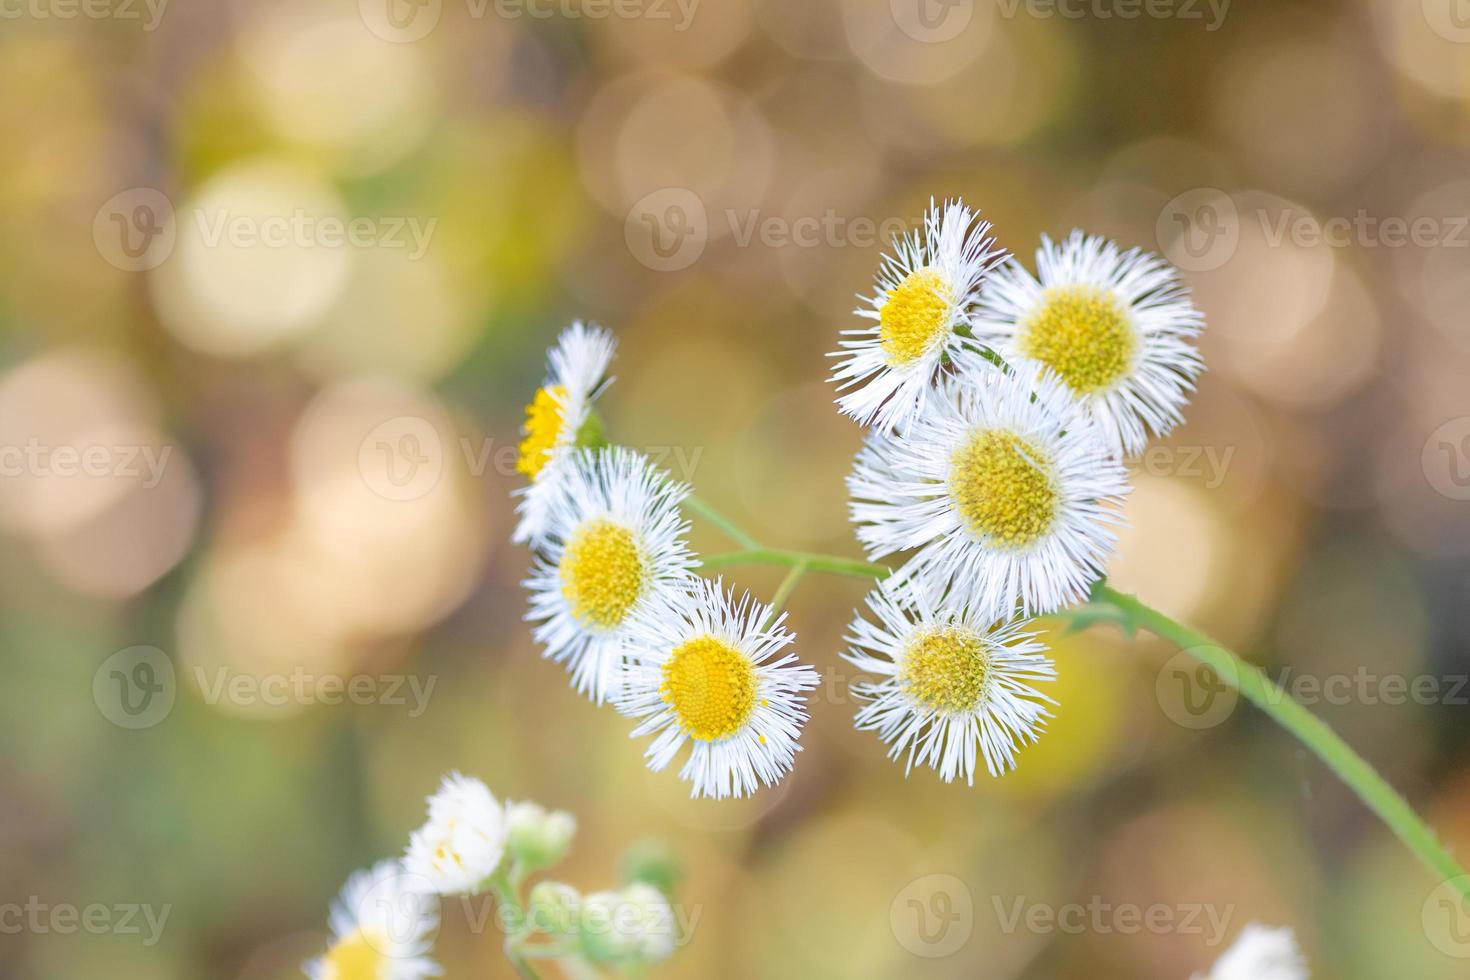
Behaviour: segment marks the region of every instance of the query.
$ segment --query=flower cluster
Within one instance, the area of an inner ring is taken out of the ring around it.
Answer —
[[[518,892],[527,875],[554,867],[568,853],[576,828],[575,818],[562,811],[549,812],[535,802],[500,803],[482,781],[451,773],[428,800],[427,822],[413,833],[403,858],[385,861],[351,877],[333,907],[330,922],[334,940],[325,954],[304,966],[312,980],[414,980],[441,975],[441,968],[428,956],[438,924],[440,898],[493,892],[501,904],[500,921],[506,929],[505,953],[517,961],[535,955],[636,970],[669,957],[681,938],[667,894],[674,874],[661,866],[645,874],[640,865],[620,891],[595,892],[584,897],[572,886],[547,880],[536,883],[524,903]]]
[[[1017,749],[1039,737],[1052,702],[1033,685],[1055,676],[1028,621],[1084,599],[1100,578],[1116,540],[1120,503],[1129,490],[1124,460],[1176,425],[1203,364],[1191,343],[1203,326],[1172,268],[1157,257],[1076,233],[1059,245],[1043,238],[1035,275],[995,249],[989,226],[961,203],[931,208],[923,228],[884,261],[875,295],[857,312],[873,324],[847,333],[834,374],[840,410],[871,427],[848,480],[851,517],[870,560],[903,553],[907,559],[868,599],[877,625],[859,615],[851,627],[848,659],[879,680],[854,686],[866,703],[857,716],[858,727],[875,730],[909,764],[929,764],[945,779],[972,778],[979,757],[993,776],[1015,767]]]
[[[520,457],[531,483],[521,489],[520,523],[514,538],[533,544],[538,553],[526,585],[531,595],[528,616],[546,657],[567,667],[574,687],[598,704],[609,702],[636,721],[634,737],[653,736],[645,757],[655,772],[668,766],[688,742],[692,747],[680,774],[695,796],[739,797],[777,781],[792,768],[805,715],[803,693],[817,685],[817,674],[784,651],[795,639],[772,608],[695,575],[698,563],[684,542],[690,526],[679,510],[691,492],[632,449],[604,445],[591,402],[601,390],[615,344],[607,331],[575,323],[551,351],[549,377],[528,406]]]

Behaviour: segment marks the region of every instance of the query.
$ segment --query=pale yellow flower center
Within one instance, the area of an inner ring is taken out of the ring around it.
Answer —
[[[1057,515],[1059,496],[1051,471],[1051,462],[1036,443],[1008,430],[981,430],[953,455],[948,488],[957,508],[972,532],[980,535],[993,547],[1018,548],[1033,544],[1049,531]]]
[[[661,696],[674,710],[681,728],[689,736],[702,741],[715,741],[735,733],[746,723],[756,704],[757,679],[753,663],[742,653],[722,641],[706,636],[690,640],[676,648],[662,670]]]
[[[879,339],[890,366],[904,366],[912,363],[929,352],[950,326],[953,289],[947,279],[936,270],[926,267],[911,273],[888,294],[880,312]]]
[[[562,407],[568,395],[567,389],[560,384],[539,389],[526,409],[526,421],[523,428],[524,437],[519,446],[519,456],[516,467],[519,472],[530,478],[534,478],[549,460],[551,451],[556,445],[563,426]]]
[[[389,959],[381,950],[385,944],[383,937],[371,935],[360,928],[336,943],[328,952],[323,963],[324,980],[385,980],[388,974]]]
[[[586,624],[606,629],[620,625],[641,594],[649,571],[634,534],[627,528],[606,519],[585,522],[573,534],[567,544],[559,565],[563,594],[570,604],[575,617]]]
[[[978,706],[983,695],[988,666],[987,648],[983,640],[973,632],[956,626],[931,630],[914,637],[905,651],[899,677],[908,693],[922,704],[941,713],[957,713],[969,711]]]
[[[1018,344],[1022,353],[1051,367],[1073,391],[1085,394],[1107,389],[1128,371],[1137,345],[1136,333],[1123,306],[1111,291],[1093,285],[1073,285],[1045,290],[1041,307],[1023,325]]]

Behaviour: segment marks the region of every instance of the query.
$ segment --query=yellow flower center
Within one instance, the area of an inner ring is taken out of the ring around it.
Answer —
[[[971,631],[956,627],[931,629],[913,638],[905,653],[899,677],[909,694],[926,706],[942,713],[958,713],[972,710],[979,704],[983,695],[988,666],[987,650],[984,641]]]
[[[567,389],[560,384],[539,389],[526,409],[526,421],[523,428],[524,437],[519,446],[519,456],[516,467],[519,472],[530,478],[534,478],[546,464],[562,430],[562,407],[568,395]]]
[[[1022,353],[1051,367],[1073,391],[1086,394],[1107,388],[1128,371],[1137,343],[1136,334],[1123,307],[1112,292],[1091,284],[1049,288],[1044,294],[1042,306],[1024,325],[1019,343]]]
[[[1020,548],[1034,543],[1050,529],[1058,509],[1059,495],[1050,472],[1050,461],[1034,442],[1007,430],[984,430],[977,433],[953,455],[949,484],[950,494],[970,529],[995,547]]]
[[[388,958],[380,949],[385,945],[381,937],[371,936],[360,928],[335,944],[328,952],[325,958],[323,971],[325,980],[383,980],[387,976]]]
[[[929,352],[950,327],[953,290],[946,278],[933,268],[924,267],[910,274],[897,286],[889,292],[880,312],[879,339],[890,365],[901,366],[910,364]]]
[[[682,730],[691,737],[703,741],[714,741],[731,735],[743,726],[756,706],[756,670],[748,657],[720,640],[707,636],[693,639],[676,648],[663,667],[660,691],[664,701],[674,709]]]
[[[644,558],[633,533],[629,529],[605,519],[598,519],[584,523],[571,535],[559,565],[563,594],[571,605],[574,616],[584,623],[607,630],[618,626],[642,593],[647,575]]]

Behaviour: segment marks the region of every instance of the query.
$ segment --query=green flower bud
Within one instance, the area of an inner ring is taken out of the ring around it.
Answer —
[[[528,869],[546,868],[556,864],[566,855],[576,828],[575,817],[563,811],[547,812],[543,807],[531,802],[512,803],[507,810],[508,832],[508,847],[512,855]]]
[[[531,927],[552,936],[573,936],[579,933],[582,897],[576,889],[567,884],[551,881],[542,881],[532,887],[528,898],[527,913]]]

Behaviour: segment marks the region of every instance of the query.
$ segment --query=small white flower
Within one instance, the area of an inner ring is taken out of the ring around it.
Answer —
[[[550,506],[575,453],[578,435],[591,416],[592,403],[612,379],[604,379],[616,345],[612,335],[604,329],[577,321],[564,331],[548,354],[549,366],[548,376],[526,409],[526,417],[516,470],[529,477],[530,483],[515,492],[522,498],[516,509],[519,519],[511,540],[539,548],[544,541]]]
[[[964,326],[986,273],[1006,256],[989,235],[989,224],[958,200],[938,206],[931,202],[922,230],[895,241],[894,255],[885,256],[873,297],[864,298],[870,309],[858,309],[857,315],[874,321],[870,327],[843,331],[839,360],[831,380],[838,383],[840,411],[862,423],[887,430],[903,424],[924,409],[937,374],[946,358],[964,364],[979,358],[979,346],[955,331]]]
[[[907,753],[906,774],[917,764],[932,766],[946,783],[961,775],[972,785],[978,754],[993,777],[1015,768],[1018,747],[1035,742],[1050,713],[1044,705],[1055,703],[1031,685],[1055,679],[1055,669],[1023,619],[997,625],[963,605],[952,606],[918,589],[882,584],[868,596],[868,605],[877,618],[876,625],[859,614],[851,625],[848,640],[852,647],[843,656],[864,673],[881,677],[879,681],[854,683],[853,694],[867,702],[856,715],[856,728],[875,731],[890,745],[889,758]]]
[[[564,811],[549,812],[538,804],[528,801],[507,804],[508,846],[511,854],[529,867],[540,868],[548,867],[560,861],[569,848],[576,829],[576,821],[573,815]]]
[[[976,615],[993,620],[1045,614],[1082,598],[1099,575],[1117,539],[1109,526],[1121,522],[1116,510],[1103,505],[1128,493],[1124,467],[1109,451],[1086,415],[1052,374],[1034,368],[1010,373],[988,366],[949,383],[899,439],[872,433],[848,480],[857,533],[873,560],[901,551],[920,549],[896,575],[894,583],[920,579],[954,589],[954,600],[973,607]]]
[[[428,818],[426,823],[412,834],[404,861],[405,869],[422,878],[433,892],[443,895],[475,894],[499,866],[505,853],[508,831],[504,809],[482,781],[455,773],[445,776],[438,791],[428,798]]]
[[[1289,928],[1272,929],[1253,923],[1247,925],[1230,949],[1219,959],[1207,977],[1195,976],[1195,980],[1307,980],[1309,972],[1306,962],[1297,945],[1292,932]]]
[[[696,563],[684,540],[690,525],[680,517],[679,504],[690,492],[687,485],[671,482],[640,453],[622,447],[578,453],[561,479],[562,486],[551,504],[546,548],[525,583],[531,594],[528,619],[538,623],[532,636],[545,645],[544,656],[568,666],[575,688],[599,703],[614,695],[621,682],[629,624],[638,613],[665,609],[687,582]]]
[[[305,965],[304,972],[314,980],[412,980],[441,975],[441,968],[427,956],[438,921],[438,899],[423,890],[421,881],[395,860],[386,860],[350,878],[332,908],[330,923],[334,940],[327,953]]]
[[[770,608],[745,596],[737,602],[719,583],[695,579],[672,612],[638,617],[632,628],[633,650],[620,710],[641,720],[632,736],[655,735],[644,756],[653,772],[666,768],[687,741],[693,749],[679,776],[692,784],[691,796],[738,797],[753,793],[761,783],[772,785],[792,768],[801,727],[806,718],[803,691],[817,687],[818,675],[789,654],[773,660],[795,637],[782,627],[784,614],[767,624]]]
[[[581,939],[583,951],[595,962],[607,963],[634,962],[642,964],[655,963],[668,958],[675,949],[677,924],[669,900],[656,888],[643,882],[634,882],[620,891],[603,891],[586,896],[581,905]]]
[[[1134,249],[1122,253],[1114,243],[1076,231],[1059,246],[1044,236],[1037,252],[1037,278],[1013,259],[987,277],[972,324],[976,336],[994,345],[1003,360],[1036,359],[1057,373],[1072,394],[1086,405],[1115,453],[1128,456],[1142,452],[1150,432],[1163,436],[1182,421],[1182,410],[1204,365],[1192,343],[1204,327],[1203,317],[1193,305],[1174,268],[1157,255]]]

